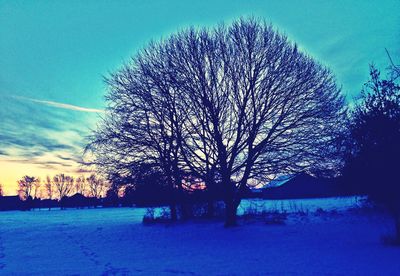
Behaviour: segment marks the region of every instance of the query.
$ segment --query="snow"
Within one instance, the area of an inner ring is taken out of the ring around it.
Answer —
[[[323,198],[301,199],[272,200],[256,199],[246,199],[242,200],[240,205],[238,209],[238,215],[242,214],[244,210],[250,207],[256,207],[260,211],[267,211],[272,212],[274,211],[291,213],[302,212],[314,212],[320,209],[327,211],[343,211],[352,208],[361,206],[365,200],[365,197],[348,196],[350,197],[339,197]]]
[[[290,180],[294,177],[296,176],[294,175],[282,175],[271,181],[267,184],[266,183],[265,187],[276,187],[281,186]]]
[[[240,227],[224,228],[221,221],[197,220],[183,223],[144,225],[141,222],[146,210],[141,208],[118,208],[78,209],[22,212],[18,211],[0,212],[0,275],[169,275],[180,274],[203,275],[298,274],[302,275],[317,274],[331,274],[400,275],[400,247],[385,246],[380,240],[381,236],[392,231],[392,222],[390,218],[374,211],[352,208],[360,202],[354,198],[338,198],[336,199],[316,199],[264,202],[260,200],[245,200],[241,206],[242,211],[255,202],[263,208],[271,210],[277,206],[282,206],[289,214],[286,225],[268,225],[260,221],[240,221]],[[299,208],[294,206],[300,206],[309,213],[300,215]],[[321,207],[324,211],[314,212]]]

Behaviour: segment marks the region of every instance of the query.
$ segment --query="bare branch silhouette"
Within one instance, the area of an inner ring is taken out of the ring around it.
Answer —
[[[95,155],[94,163],[109,173],[116,171],[129,175],[136,164],[142,162],[150,163],[160,168],[171,187],[181,189],[184,174],[202,179],[208,188],[217,187],[223,191],[227,214],[227,225],[235,224],[236,210],[244,190],[254,180],[264,181],[277,175],[304,171],[335,170],[339,162],[334,156],[341,117],[344,111],[343,100],[331,71],[300,51],[297,46],[271,26],[255,19],[241,19],[228,26],[222,25],[213,29],[189,29],[178,33],[158,43],[154,42],[144,49],[120,70],[107,79],[109,90],[107,97],[109,105],[104,121],[94,134],[89,148]]]

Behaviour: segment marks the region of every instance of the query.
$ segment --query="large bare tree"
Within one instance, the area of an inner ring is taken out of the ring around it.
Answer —
[[[99,167],[117,168],[129,163],[128,170],[134,161],[149,161],[161,167],[167,179],[171,178],[171,184],[180,187],[183,179],[178,175],[183,172],[202,179],[209,189],[216,187],[223,191],[226,208],[226,225],[236,224],[236,213],[244,188],[255,180],[264,181],[277,175],[302,171],[334,170],[338,164],[335,159],[336,141],[343,108],[343,100],[332,72],[298,49],[297,45],[289,41],[287,37],[266,23],[255,19],[241,19],[228,26],[222,25],[214,29],[188,29],[157,43],[153,43],[139,53],[119,71],[111,76],[108,81],[110,88],[108,95],[109,109],[103,124],[95,134],[92,145]]]

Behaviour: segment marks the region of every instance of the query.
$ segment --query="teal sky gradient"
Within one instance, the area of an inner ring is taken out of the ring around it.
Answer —
[[[53,151],[47,144],[53,144],[62,148],[64,157],[79,160],[79,149],[90,127],[94,127],[99,115],[89,109],[103,109],[105,105],[103,97],[105,89],[102,78],[110,72],[114,71],[126,60],[151,40],[157,40],[188,26],[214,26],[223,21],[227,23],[241,16],[254,16],[263,18],[284,32],[304,50],[333,70],[348,100],[357,95],[368,76],[368,65],[373,62],[383,69],[387,64],[386,47],[395,59],[400,60],[400,0],[370,1],[298,1],[294,0],[278,1],[109,1],[102,0],[70,1],[0,1],[0,100],[3,107],[0,111],[0,161],[19,160],[28,164],[33,159]],[[63,167],[63,159],[57,159],[54,152],[54,157],[60,164],[59,169],[72,170],[73,165]],[[82,107],[88,110],[46,103],[40,101],[52,102]],[[59,135],[67,131],[76,134],[63,138]],[[3,174],[0,166],[0,182]],[[62,147],[71,144],[71,149]],[[73,135],[74,141],[69,140]]]

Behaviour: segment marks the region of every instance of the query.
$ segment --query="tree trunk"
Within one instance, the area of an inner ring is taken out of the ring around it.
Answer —
[[[207,204],[207,215],[205,215],[209,218],[215,217],[214,216],[215,210],[214,205],[214,201],[211,199],[210,199]]]
[[[177,211],[176,204],[172,204],[170,205],[171,221],[177,221]]]
[[[182,218],[183,220],[187,220],[191,218],[190,205],[186,202],[185,198],[183,201],[182,199],[181,206],[181,210]]]
[[[208,180],[207,185],[207,210],[206,217],[209,218],[213,218],[215,214],[215,205],[214,207],[215,200],[214,187],[212,186],[216,184]]]
[[[228,200],[226,201],[225,202],[225,215],[226,213],[225,222],[225,227],[229,227],[236,226],[237,224],[237,216],[236,216],[238,204],[235,204],[234,200]]]
[[[178,194],[178,198],[177,201],[180,205],[180,210],[181,218],[182,220],[186,220],[190,219],[191,216],[190,205],[188,202],[186,194],[181,185],[179,188]]]
[[[230,179],[229,172],[228,174],[226,170],[222,172],[222,183],[225,190],[225,201],[224,199],[225,205],[225,227],[230,227],[235,226],[237,225],[236,214],[237,210],[237,206],[235,203],[235,196],[236,192],[235,189],[236,189],[235,185]]]

